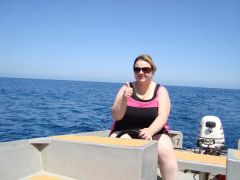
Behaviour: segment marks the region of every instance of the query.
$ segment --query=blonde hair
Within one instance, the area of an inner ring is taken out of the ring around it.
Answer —
[[[150,64],[152,71],[153,75],[155,73],[157,69],[153,61],[151,56],[147,54],[142,54],[137,57],[136,58],[134,62],[133,67],[134,68],[137,61],[141,60],[146,62]]]

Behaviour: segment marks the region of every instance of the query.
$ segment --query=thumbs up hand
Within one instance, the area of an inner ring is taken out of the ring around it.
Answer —
[[[133,88],[131,88],[129,82],[127,82],[125,86],[124,95],[123,93],[124,98],[128,99],[128,98],[132,96],[133,92]]]

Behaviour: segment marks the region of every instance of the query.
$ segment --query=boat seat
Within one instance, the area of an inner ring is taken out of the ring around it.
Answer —
[[[181,149],[183,146],[183,133],[180,131],[170,130],[170,137],[174,147],[175,148]],[[88,132],[80,133],[74,135],[89,136],[95,136],[104,137],[108,137],[108,136],[110,132],[110,130],[105,130],[101,131]]]
[[[226,164],[227,160],[226,156],[217,156],[202,154],[197,154],[193,152],[189,151],[177,150],[175,150],[175,152],[179,167],[180,170],[189,170],[198,171],[215,174],[222,174],[226,175]]]
[[[35,174],[33,174],[27,177],[20,179],[23,180],[77,180],[69,177],[63,176],[56,174],[51,173],[44,171],[40,171],[42,172],[39,172]]]
[[[44,171],[60,174],[77,179],[87,179],[91,180],[102,179],[136,179],[154,179],[157,175],[157,142],[144,140],[114,138],[94,136],[84,136],[72,134],[72,135],[51,136],[45,139],[33,139],[28,142],[39,150],[41,157],[41,166]]]
[[[63,179],[56,176],[50,175],[44,175],[38,174],[40,175],[34,175],[29,178],[29,180],[63,180]]]

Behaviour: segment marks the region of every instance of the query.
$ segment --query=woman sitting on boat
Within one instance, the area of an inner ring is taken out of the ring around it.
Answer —
[[[152,140],[158,140],[158,155],[161,175],[164,180],[176,180],[177,178],[178,167],[171,140],[169,136],[169,129],[167,125],[167,122],[170,111],[170,99],[166,88],[154,82],[153,79],[154,74],[156,71],[156,67],[152,59],[149,55],[139,55],[135,60],[133,65],[133,69],[135,77],[135,82],[128,83],[121,87],[115,99],[114,103],[112,107],[112,115],[114,122],[110,133],[110,137],[116,137],[119,132],[126,130],[132,129],[139,130],[139,136],[141,139]]]

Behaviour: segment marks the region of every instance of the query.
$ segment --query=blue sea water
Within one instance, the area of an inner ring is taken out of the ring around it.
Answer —
[[[22,79],[17,78],[0,78],[0,142],[48,136],[110,129],[112,121],[110,110],[116,94],[122,84],[118,83],[108,83],[75,81],[51,80]],[[237,148],[237,142],[240,137],[240,90],[205,88],[166,86],[170,94],[172,106],[170,116],[168,122],[171,129],[183,131],[184,137],[184,148],[192,148],[196,147],[196,139],[201,118],[206,115],[214,115],[220,117],[223,124],[227,148]]]

